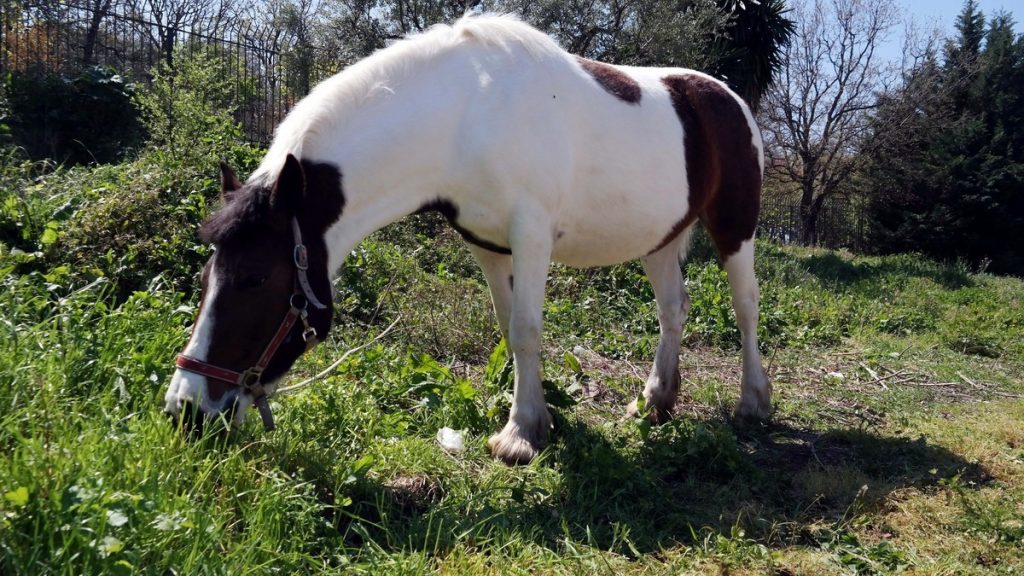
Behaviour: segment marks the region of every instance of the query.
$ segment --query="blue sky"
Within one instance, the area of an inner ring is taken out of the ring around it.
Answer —
[[[955,32],[954,21],[964,6],[965,0],[895,0],[906,16],[911,18],[921,29],[936,28],[948,36]],[[1016,22],[1015,31],[1019,34],[1024,32],[1024,8],[1020,0],[976,0],[979,9],[988,18],[1002,10],[1012,14]],[[881,53],[885,60],[899,60],[903,31],[901,26],[891,29],[889,40],[883,47]]]
[[[952,30],[955,17],[959,14],[965,4],[965,0],[897,0],[907,14],[911,14],[923,23],[933,20],[943,29]],[[1015,10],[1013,4],[1021,5],[1019,0],[1014,1],[1006,0],[976,0],[980,10],[987,16],[994,14],[1001,10],[1013,13],[1019,12],[1019,9]]]

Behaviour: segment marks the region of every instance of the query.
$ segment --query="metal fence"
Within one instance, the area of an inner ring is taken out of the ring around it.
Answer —
[[[805,243],[804,238],[804,225],[800,213],[800,205],[798,201],[783,197],[764,197],[762,201],[758,230],[758,237],[784,244],[804,244],[834,248],[845,248],[855,251],[861,250],[864,244],[866,221],[866,216],[862,208],[850,199],[835,197],[826,199],[818,216],[815,231]]]
[[[190,25],[168,24],[168,17],[132,8],[130,4],[96,1],[85,5],[58,1],[32,4],[0,0],[0,77],[6,78],[11,73],[38,71],[72,76],[91,66],[103,65],[112,67],[131,81],[149,83],[158,65],[173,66],[175,59],[202,51],[221,60],[218,67],[233,78],[236,93],[234,113],[247,139],[254,143],[268,144],[276,126],[290,107],[320,79],[336,71],[322,66],[327,59],[306,57],[311,47],[301,45],[294,36],[281,29],[254,25],[237,18],[202,18]]]

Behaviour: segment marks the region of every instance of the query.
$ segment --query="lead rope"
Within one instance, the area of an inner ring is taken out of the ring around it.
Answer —
[[[347,351],[338,359],[326,368],[317,374],[303,381],[293,385],[278,388],[274,395],[287,394],[292,393],[308,386],[316,380],[324,377],[329,374],[344,362],[348,357],[357,352],[380,340],[390,332],[398,324],[401,319],[400,314],[386,329],[369,341]]]

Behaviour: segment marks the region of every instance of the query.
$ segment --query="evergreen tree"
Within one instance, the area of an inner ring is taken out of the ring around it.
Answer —
[[[934,54],[911,72],[902,91],[883,102],[875,122],[879,145],[867,152],[871,162],[867,172],[874,245],[883,252],[912,250],[947,259],[962,259],[976,265],[987,264],[993,272],[1024,274],[1024,67],[1024,36],[1015,36],[1013,20],[1006,14],[996,15],[985,27],[985,18],[969,0],[957,20],[958,35],[947,44],[941,65]]]

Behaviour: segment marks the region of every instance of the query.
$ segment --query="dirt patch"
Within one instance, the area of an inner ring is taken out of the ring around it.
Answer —
[[[422,510],[440,501],[444,494],[440,485],[433,479],[425,475],[420,474],[407,476],[397,476],[385,482],[386,492],[401,509],[409,511]]]

